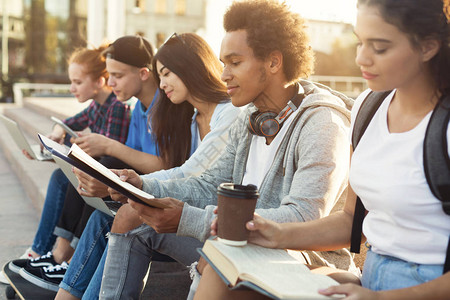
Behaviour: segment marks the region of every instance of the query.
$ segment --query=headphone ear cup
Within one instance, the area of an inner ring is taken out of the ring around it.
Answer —
[[[249,116],[249,121],[247,125],[248,128],[251,133],[259,136],[270,137],[275,135],[278,133],[280,126],[276,119],[277,114],[272,112],[265,112],[263,113],[255,112]]]
[[[277,114],[272,112],[266,112],[259,115],[256,121],[258,130],[260,136],[269,137],[275,136],[278,132],[280,128],[280,124],[278,122],[275,118],[277,117]]]
[[[257,126],[255,122],[255,120],[258,114],[258,112],[256,111],[248,116],[248,121],[247,125],[249,132],[255,135],[259,135],[257,130]]]

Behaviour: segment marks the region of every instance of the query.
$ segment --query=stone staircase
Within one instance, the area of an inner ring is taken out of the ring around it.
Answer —
[[[73,98],[26,98],[23,107],[9,104],[0,107],[2,113],[18,123],[30,144],[38,144],[37,133],[46,134],[52,131],[53,122],[49,119],[51,115],[63,119],[74,114],[82,110],[87,104],[80,104]],[[11,167],[19,178],[26,193],[31,200],[38,213],[41,211],[45,199],[45,195],[49,179],[52,172],[57,166],[51,162],[40,162],[27,159],[16,145],[11,136],[4,126],[0,123],[0,146]]]

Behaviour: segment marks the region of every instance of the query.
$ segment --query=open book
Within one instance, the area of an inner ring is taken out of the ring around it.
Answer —
[[[235,289],[252,289],[261,293],[274,299],[329,299],[331,298],[319,294],[318,290],[334,285],[339,285],[336,281],[327,276],[319,274],[314,274],[301,262],[297,260],[282,249],[272,249],[250,244],[242,247],[230,246],[215,240],[208,239],[203,248],[198,250],[201,254],[230,288]]]
[[[121,193],[132,200],[145,205],[153,207],[163,208],[167,207],[166,205],[161,203],[151,195],[141,190],[127,182],[121,181],[116,174],[104,166],[81,149],[78,145],[74,144],[69,148],[54,141],[38,133],[38,136],[45,148],[47,148],[53,155],[57,156],[67,162],[110,187]]]

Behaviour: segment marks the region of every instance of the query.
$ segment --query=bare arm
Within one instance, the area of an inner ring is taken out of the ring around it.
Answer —
[[[450,292],[450,272],[447,273],[435,279],[425,283],[407,288],[375,292],[370,290],[353,284],[348,284],[331,287],[319,293],[330,296],[334,294],[345,294],[347,299],[381,300],[393,300],[408,299],[412,300],[433,299],[437,300],[444,299],[448,299]]]
[[[277,243],[277,248],[323,251],[327,251],[349,247],[356,196],[349,186],[346,202],[343,210],[335,213],[327,217],[307,222],[302,222],[279,224],[280,228],[280,232]],[[258,226],[255,222],[259,222],[256,219],[253,225]],[[252,230],[250,223],[249,229]]]
[[[142,152],[131,148],[115,140],[111,139],[99,134],[89,134],[73,140],[76,144],[91,156],[97,156],[106,155],[114,157],[122,161],[127,164],[132,168],[137,171],[144,174],[154,172],[165,168],[165,166],[161,159],[157,156]]]
[[[137,171],[144,174],[151,173],[166,168],[166,167],[162,160],[157,156],[136,150],[129,147],[121,143],[114,140],[110,140],[110,144],[107,149],[106,154],[119,159],[127,164],[132,168]]]
[[[277,223],[269,220],[255,214],[254,220],[247,223],[247,227],[251,232],[249,240],[251,242],[265,247],[289,249],[325,251],[340,249],[346,247],[350,244],[351,231],[355,205],[356,201],[356,195],[350,186],[348,186],[348,191],[344,209],[326,217],[306,222]],[[216,235],[216,219],[211,226],[211,235]]]

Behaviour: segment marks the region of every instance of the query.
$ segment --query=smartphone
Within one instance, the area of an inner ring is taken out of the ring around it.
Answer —
[[[75,138],[77,138],[80,136],[75,132],[63,122],[59,119],[53,116],[51,116],[51,120],[53,121],[57,124],[64,128],[65,131],[71,136]]]

